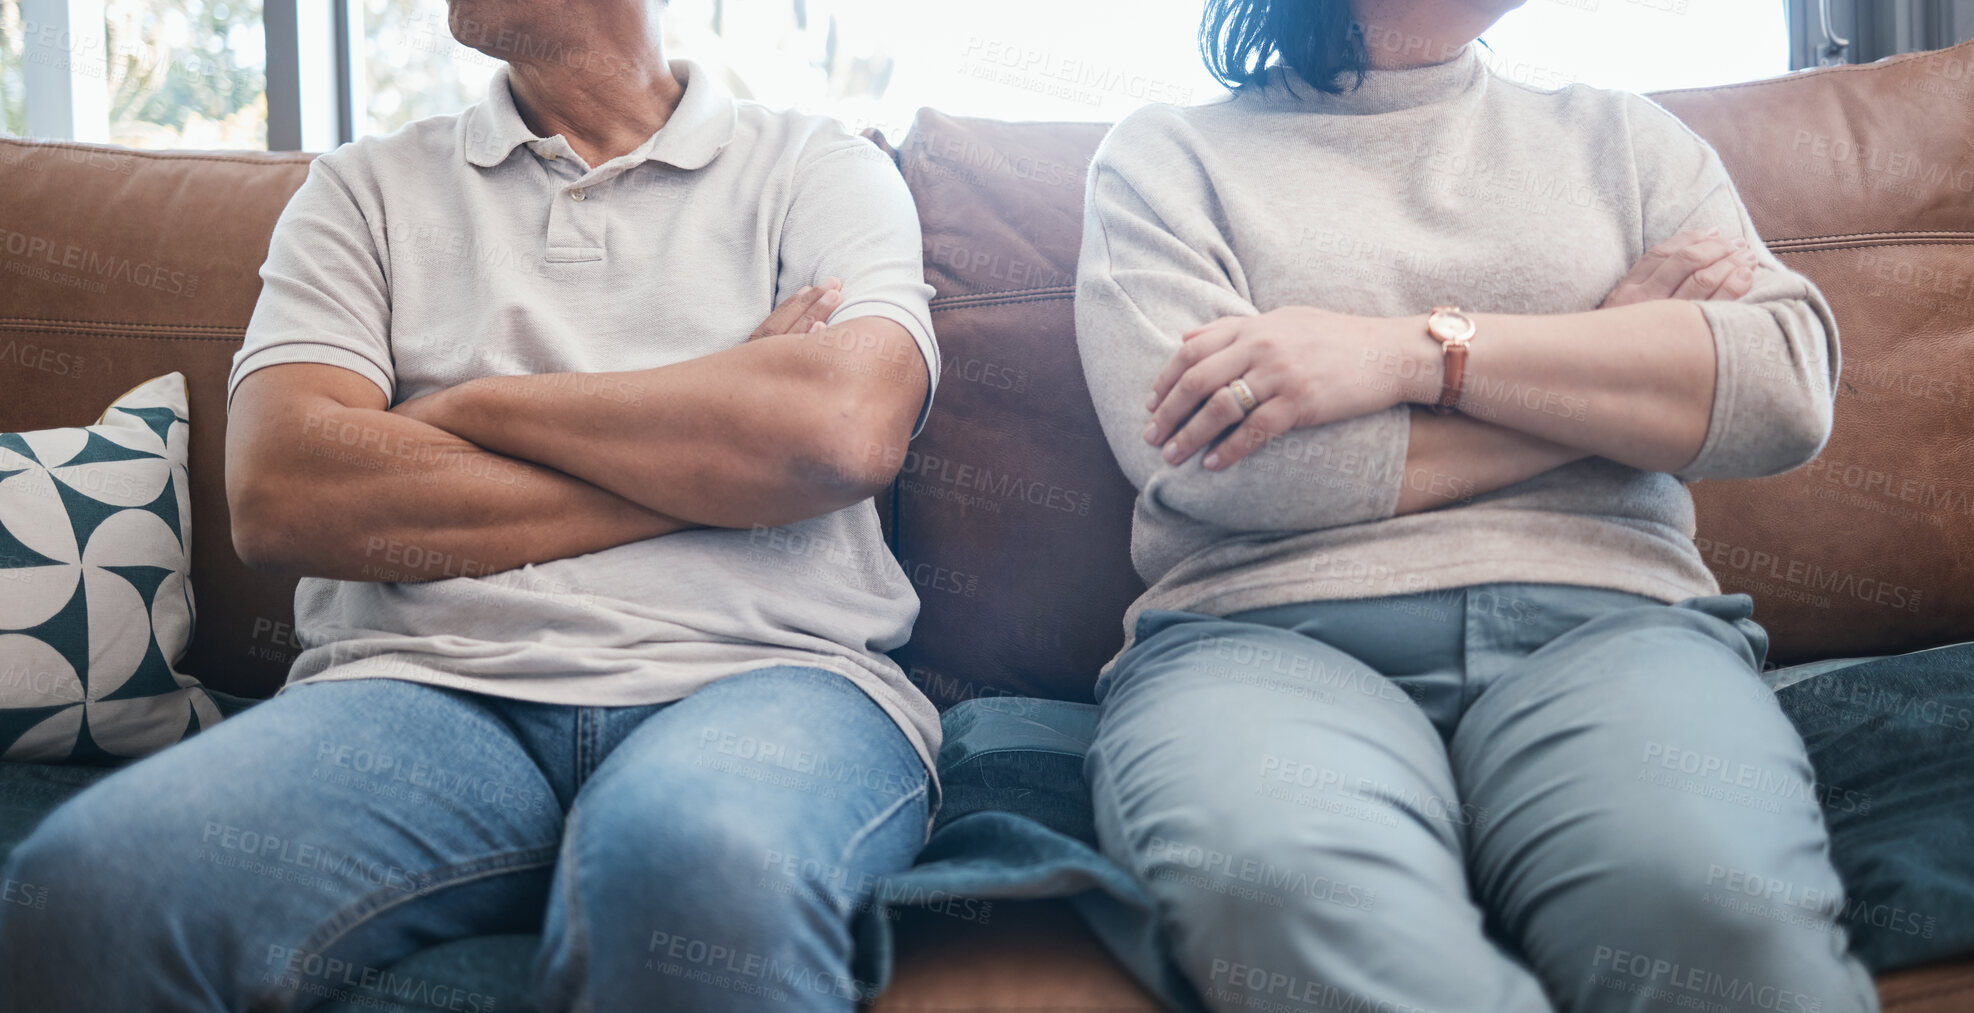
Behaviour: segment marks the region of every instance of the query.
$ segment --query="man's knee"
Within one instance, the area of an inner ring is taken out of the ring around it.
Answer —
[[[45,942],[87,934],[118,925],[153,924],[156,918],[119,918],[114,912],[128,912],[134,899],[155,897],[159,886],[130,865],[134,857],[143,853],[153,834],[123,821],[129,816],[86,796],[56,810],[13,850],[0,874],[7,903],[0,906],[0,947],[12,946],[32,936]],[[100,947],[104,939],[87,945]]]
[[[583,878],[596,882],[634,882],[655,875],[667,883],[661,893],[681,924],[757,919],[771,926],[778,919],[842,916],[871,891],[881,875],[907,866],[918,839],[901,848],[897,861],[872,867],[846,855],[842,835],[829,832],[829,815],[790,805],[760,807],[724,805],[682,811],[669,805],[618,805],[608,817],[586,819],[585,833],[641,843],[636,847],[610,846],[591,853]],[[857,855],[865,858],[886,844],[881,830]],[[917,816],[905,815],[914,834],[923,835],[923,807]]]
[[[116,852],[111,841],[156,843],[161,835],[175,835],[175,831],[147,818],[152,810],[120,795],[114,782],[93,787],[54,809],[11,853],[8,865],[49,878],[93,880],[114,872]]]

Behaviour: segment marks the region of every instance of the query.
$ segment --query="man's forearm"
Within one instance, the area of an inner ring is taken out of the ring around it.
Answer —
[[[927,381],[924,363],[908,332],[888,319],[864,318],[816,334],[771,336],[669,366],[634,372],[484,377],[396,409],[488,449],[566,472],[665,515],[718,527],[778,526],[832,511],[868,498],[897,471]]]
[[[1412,410],[1403,484],[1394,514],[1403,515],[1461,503],[1480,495],[1510,486],[1591,455],[1577,449],[1461,415],[1438,415],[1417,406]]]
[[[294,405],[285,431],[297,434],[292,443],[241,438],[229,451],[229,498],[233,508],[236,546],[245,560],[258,567],[302,575],[366,581],[418,581],[487,574],[595,551],[692,526],[637,506],[612,493],[551,469],[497,455],[428,425],[381,410],[348,407],[328,400]],[[254,482],[232,481],[239,472],[258,476]]]

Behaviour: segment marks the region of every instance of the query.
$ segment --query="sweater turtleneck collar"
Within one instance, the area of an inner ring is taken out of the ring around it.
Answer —
[[[1486,74],[1475,43],[1469,43],[1446,62],[1413,68],[1366,71],[1359,86],[1336,95],[1321,91],[1279,65],[1271,70],[1265,90],[1267,101],[1294,105],[1304,110],[1346,115],[1366,115],[1395,112],[1444,101],[1476,88]]]

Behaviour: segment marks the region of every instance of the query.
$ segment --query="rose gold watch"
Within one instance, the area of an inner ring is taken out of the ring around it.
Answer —
[[[1439,399],[1432,409],[1443,414],[1453,411],[1461,396],[1465,378],[1465,369],[1469,345],[1477,329],[1474,321],[1457,307],[1441,306],[1434,308],[1427,322],[1428,333],[1441,344],[1444,357],[1444,376]]]

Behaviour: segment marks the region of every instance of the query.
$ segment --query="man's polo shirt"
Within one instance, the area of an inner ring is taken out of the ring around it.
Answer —
[[[302,362],[338,365],[372,380],[394,404],[488,375],[630,371],[677,363],[737,345],[790,293],[832,276],[842,279],[845,301],[830,322],[875,315],[894,320],[914,335],[934,382],[939,374],[914,202],[887,156],[833,121],[735,100],[710,73],[673,61],[687,88],[672,118],[636,151],[590,168],[563,139],[534,136],[517,112],[503,67],[482,102],[457,116],[429,118],[321,155],[278,221],[261,275],[265,283],[228,385],[267,365]],[[905,643],[919,607],[913,587],[886,547],[870,500],[775,530],[697,529],[487,576],[399,584],[303,578],[296,592],[297,627],[304,646],[288,682],[389,676],[518,699],[573,705],[636,705],[676,700],[723,676],[780,663],[821,667],[848,677],[894,718],[931,769],[940,736],[936,710],[884,653]],[[348,447],[390,468],[389,455],[372,447]],[[517,475],[492,467],[484,480],[513,482]]]

